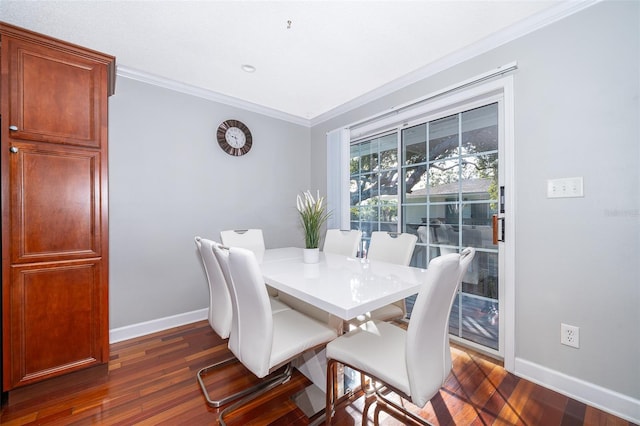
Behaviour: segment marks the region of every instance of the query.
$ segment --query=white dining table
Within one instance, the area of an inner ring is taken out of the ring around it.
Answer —
[[[309,264],[303,263],[302,248],[287,247],[266,250],[262,259],[261,268],[264,280],[269,286],[312,305],[346,321],[417,293],[425,278],[426,270],[418,268],[359,258],[352,258],[337,254],[320,252],[319,263]]]
[[[343,255],[320,252],[319,263],[309,264],[303,263],[303,248],[286,247],[267,250],[258,258],[265,283],[278,291],[307,303],[329,314],[329,324],[336,326],[334,319],[339,318],[337,331],[341,332],[343,322],[417,293],[426,276],[426,270],[418,268],[358,258],[351,258]],[[295,403],[310,417],[324,408],[326,383],[326,357],[324,348],[304,353],[293,365],[314,383],[294,398]],[[344,391],[340,385],[339,395]]]

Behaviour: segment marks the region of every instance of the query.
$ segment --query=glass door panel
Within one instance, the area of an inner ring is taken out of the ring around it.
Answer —
[[[499,350],[498,285],[498,248],[492,241],[492,215],[498,212],[498,104],[494,103],[401,130],[402,168],[405,184],[402,194],[403,230],[418,235],[418,242],[412,260],[414,266],[425,267],[433,257],[458,252],[468,246],[476,248],[476,256],[463,280],[452,311],[449,325],[451,334],[491,349]],[[413,306],[410,298],[407,309]]]
[[[429,142],[428,146],[429,154],[429,161],[445,159],[454,157],[458,155],[459,141],[459,119],[457,114],[436,120],[429,123]]]
[[[363,233],[361,253],[365,254],[370,238],[371,232],[380,230],[397,232],[398,228],[398,145],[396,132],[352,144],[350,150],[350,207],[351,229],[360,229]]]

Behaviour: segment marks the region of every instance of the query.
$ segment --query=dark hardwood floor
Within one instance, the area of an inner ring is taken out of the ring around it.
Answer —
[[[181,425],[217,425],[218,410],[207,408],[195,377],[200,368],[229,356],[226,343],[215,335],[205,320],[185,326],[111,345],[111,355],[107,375],[97,369],[61,377],[13,392],[2,410],[0,421],[1,425]],[[512,375],[484,356],[453,347],[454,366],[452,374],[439,394],[419,412],[430,422],[439,425],[632,425],[623,420]],[[271,391],[268,395],[229,417],[229,425],[309,425],[309,420],[291,401],[289,397],[308,385],[308,380],[296,371],[291,381]],[[229,392],[253,380],[252,375],[237,363],[207,377],[207,383],[212,390],[212,397]],[[345,425],[360,424],[365,401],[363,395],[355,395],[351,404],[342,404],[335,415],[334,424]],[[383,417],[385,426],[403,424],[389,417]]]

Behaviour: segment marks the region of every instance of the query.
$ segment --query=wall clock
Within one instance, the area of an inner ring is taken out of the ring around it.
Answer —
[[[239,156],[246,154],[252,148],[252,135],[248,127],[238,120],[227,120],[220,124],[217,130],[217,140],[221,148],[230,155]]]

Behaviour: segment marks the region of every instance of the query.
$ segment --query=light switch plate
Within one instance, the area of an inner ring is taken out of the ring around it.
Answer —
[[[583,177],[572,177],[568,178],[551,179],[547,180],[547,198],[553,198],[584,197],[583,188]]]

